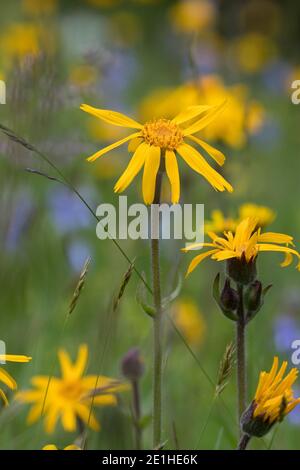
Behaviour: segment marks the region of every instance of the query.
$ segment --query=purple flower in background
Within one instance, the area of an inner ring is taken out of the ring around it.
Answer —
[[[5,249],[9,252],[15,252],[18,247],[20,239],[29,226],[34,212],[34,206],[32,196],[30,192],[26,190],[21,190],[16,194],[14,202],[11,211],[11,215],[9,220],[8,227],[5,240]]]
[[[299,323],[294,316],[288,314],[284,314],[275,319],[274,326],[274,339],[276,347],[278,351],[291,351],[291,346],[292,342],[296,339],[300,339],[300,327]]]
[[[71,266],[74,271],[79,273],[82,269],[85,262],[91,255],[91,249],[88,243],[84,241],[80,240],[75,240],[70,242],[67,248],[67,255]]]
[[[78,197],[65,187],[56,188],[55,190],[52,189],[49,194],[48,201],[51,215],[55,225],[60,234],[65,234],[83,228],[90,226],[91,222],[91,216],[88,210],[78,198]],[[91,200],[93,195],[91,189],[83,187],[85,188],[80,188],[80,193],[89,201]]]

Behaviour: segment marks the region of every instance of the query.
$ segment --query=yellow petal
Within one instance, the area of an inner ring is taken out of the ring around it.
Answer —
[[[32,358],[27,356],[21,355],[0,354],[0,362],[18,362],[25,363],[31,361]]]
[[[166,150],[165,155],[165,160],[166,172],[170,182],[171,186],[172,197],[171,198],[173,204],[177,204],[179,200],[180,196],[180,182],[177,159],[174,152],[170,150]]]
[[[1,388],[0,391],[0,397],[2,400],[4,404],[4,406],[8,406],[9,403],[5,394]]]
[[[72,376],[72,371],[73,365],[67,352],[63,349],[59,349],[58,354],[59,360],[63,378],[66,378]]]
[[[134,133],[110,145],[105,147],[97,152],[91,156],[87,158],[87,161],[92,162],[99,158],[110,151],[118,147],[132,139],[134,139],[140,135],[140,133]]]
[[[218,250],[214,249],[216,250],[210,250],[206,252],[196,256],[191,262],[188,267],[188,269],[186,273],[186,277],[194,271],[194,270],[198,265],[201,262],[206,258],[212,255],[218,251]]]
[[[131,183],[135,177],[139,172],[144,164],[145,160],[146,153],[148,149],[148,144],[143,143],[138,146],[127,167],[115,185],[114,190],[116,192],[121,192],[125,190]]]
[[[0,368],[0,382],[4,383],[6,386],[13,390],[14,390],[17,388],[17,384],[16,382],[10,374],[4,370],[5,369]]]
[[[157,175],[160,165],[161,155],[161,151],[160,147],[147,145],[147,150],[146,150],[144,170],[142,183],[143,197],[145,204],[152,204],[154,198],[156,185],[156,179]]]
[[[62,422],[63,428],[67,431],[72,432],[76,430],[76,417],[74,411],[71,406],[67,406],[69,405],[65,406],[62,412]]]
[[[52,451],[54,450],[58,450],[56,445],[52,444],[48,444],[50,445],[46,445],[41,449],[44,450],[48,450]]]
[[[211,123],[216,117],[223,109],[226,103],[225,99],[220,105],[212,107],[210,111],[207,113],[201,118],[194,123],[183,131],[183,135],[185,136],[193,134],[200,131],[201,130]]]
[[[214,188],[220,191],[228,190],[230,192],[234,191],[233,190],[232,186],[217,172],[212,168],[200,154],[200,153],[191,146],[185,143],[176,148],[178,152],[181,156],[192,169],[203,176]]]
[[[72,444],[67,446],[63,449],[67,451],[68,450],[82,450],[80,447],[74,444]]]
[[[114,125],[128,128],[141,129],[143,126],[134,120],[121,113],[110,110],[102,109],[95,108],[91,106],[86,104],[81,104],[80,109],[90,114],[95,116],[104,121]]]
[[[272,243],[285,244],[292,244],[293,240],[293,237],[288,235],[274,232],[266,232],[258,235],[258,242]]]
[[[217,149],[211,146],[202,140],[196,137],[191,135],[192,136],[186,136],[190,139],[202,147],[211,157],[212,158],[221,166],[223,165],[225,161],[225,157],[223,153]]]
[[[86,344],[81,344],[83,345],[80,345],[76,362],[73,367],[73,372],[76,377],[80,378],[83,374],[86,368],[88,357],[88,348]]]
[[[172,121],[178,125],[188,121],[197,117],[201,114],[209,110],[214,107],[212,106],[204,105],[201,105],[197,106],[191,106],[186,109],[178,114]]]
[[[50,410],[48,411],[46,416],[45,419],[45,429],[46,433],[51,434],[53,433],[59,416],[59,409],[55,407],[52,406]]]
[[[80,403],[76,405],[76,412],[79,417],[92,429],[96,431],[100,431],[100,425],[93,413],[91,407],[87,407],[87,406],[81,403]]]

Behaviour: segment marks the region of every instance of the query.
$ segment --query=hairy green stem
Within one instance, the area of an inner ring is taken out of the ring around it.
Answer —
[[[239,284],[237,287],[239,299],[238,312],[237,311],[238,316],[236,334],[237,361],[237,376],[238,398],[238,424],[240,430],[240,420],[242,414],[246,408],[246,363],[245,340],[245,317],[244,312],[243,289],[243,285]],[[240,434],[241,436],[241,429]]]
[[[162,402],[162,305],[161,296],[160,273],[159,250],[159,212],[154,209],[151,218],[151,248],[152,270],[153,293],[155,309],[155,315],[153,318],[153,352],[154,356],[153,361],[153,448],[158,448],[161,442]],[[153,204],[159,205],[160,201],[161,185],[163,172],[160,170],[157,177],[155,195]]]
[[[248,444],[252,437],[247,434],[242,434],[239,442],[237,450],[246,450]]]

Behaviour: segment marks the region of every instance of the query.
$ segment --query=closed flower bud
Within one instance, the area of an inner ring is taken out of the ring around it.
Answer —
[[[248,285],[255,280],[256,276],[256,257],[247,262],[244,252],[241,258],[232,258],[227,260],[226,267],[227,274],[231,279],[240,284]]]
[[[245,304],[248,310],[248,311],[255,312],[261,307],[262,301],[262,283],[258,280],[256,280],[249,286],[245,294]]]
[[[141,356],[140,352],[138,348],[132,348],[127,352],[122,361],[121,367],[123,375],[130,381],[136,381],[140,379],[144,373],[144,362]]]
[[[239,301],[237,292],[230,286],[230,280],[231,279],[227,278],[226,279],[220,298],[221,303],[224,309],[232,311],[236,310],[238,306],[238,301]]]
[[[269,420],[265,420],[263,416],[254,417],[255,402],[252,402],[246,410],[242,415],[240,424],[243,432],[248,435],[252,437],[262,437],[267,434],[275,423],[276,422],[270,422]]]

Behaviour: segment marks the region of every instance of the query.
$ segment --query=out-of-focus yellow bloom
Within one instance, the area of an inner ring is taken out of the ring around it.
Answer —
[[[80,447],[74,444],[72,444],[67,446],[62,450],[83,450]],[[52,444],[47,444],[49,445],[45,445],[42,450],[51,450],[49,451],[55,450],[59,450],[56,445]]]
[[[69,79],[70,83],[75,86],[81,88],[87,87],[93,84],[94,84],[97,79],[97,72],[96,68],[90,65],[85,64],[83,65],[78,65],[73,67],[70,72]]]
[[[251,203],[247,203],[240,206],[239,211],[239,217],[238,221],[248,218],[256,218],[258,222],[257,221],[258,226],[262,228],[267,226],[271,224],[275,220],[276,216],[275,212],[271,209],[269,207],[257,205]]]
[[[15,380],[13,378],[7,371],[2,368],[0,368],[0,382],[1,382],[9,388],[9,389],[14,390],[17,388],[17,384]],[[26,363],[30,361],[31,357],[26,356],[22,355],[14,355],[0,354],[0,363],[11,362],[17,362]],[[0,387],[0,397],[3,401],[5,406],[9,405],[8,404],[8,401],[6,396],[3,390]]]
[[[233,188],[223,177],[209,165],[199,151],[187,143],[186,139],[198,145],[214,160],[220,165],[224,164],[225,156],[219,151],[194,135],[210,124],[224,107],[225,101],[215,106],[192,106],[181,112],[172,120],[161,118],[147,122],[143,125],[123,114],[114,111],[94,108],[85,104],[81,105],[82,110],[104,121],[117,126],[134,129],[134,133],[102,149],[89,157],[88,161],[93,162],[101,156],[129,141],[134,154],[128,166],[115,185],[114,192],[122,192],[128,187],[139,172],[144,166],[143,179],[143,199],[146,204],[151,204],[154,198],[157,176],[162,160],[171,185],[172,194],[171,199],[173,203],[178,203],[180,196],[180,181],[176,153],[195,171],[203,176],[215,190],[232,192]]]
[[[58,0],[22,0],[22,7],[25,13],[38,16],[41,15],[51,15],[55,13],[57,9],[58,4]]]
[[[40,51],[40,35],[41,29],[37,25],[30,23],[13,23],[5,30],[4,30],[0,38],[1,49],[5,55],[5,56],[20,59],[28,55],[37,55]]]
[[[225,217],[223,213],[219,210],[214,210],[211,214],[211,218],[212,219],[205,221],[205,233],[212,232],[218,233],[222,233],[229,230],[234,231],[236,227],[237,223],[234,219],[229,217]]]
[[[288,364],[285,360],[278,371],[279,364],[278,357],[274,357],[273,364],[270,372],[261,372],[257,388],[254,399],[254,410],[253,414],[254,418],[259,418],[270,423],[271,424],[282,419],[300,403],[300,398],[294,399],[292,387],[298,376],[298,369],[293,367],[284,379],[285,372]]]
[[[103,406],[112,406],[117,404],[117,400],[116,393],[125,389],[125,385],[113,379],[103,376],[90,375],[84,376],[88,358],[88,350],[87,345],[81,345],[78,354],[76,362],[73,365],[69,356],[62,348],[58,353],[62,374],[62,378],[43,376],[34,376],[31,381],[35,388],[31,390],[20,391],[16,396],[17,400],[24,403],[32,403],[32,407],[29,413],[27,420],[29,425],[35,422],[41,417],[42,411],[45,415],[45,429],[47,433],[52,433],[56,426],[58,420],[61,419],[63,428],[67,431],[72,432],[76,430],[77,422],[77,418],[79,418],[90,427],[94,430],[99,430],[100,426],[92,410],[92,405]],[[93,398],[92,395],[96,387],[98,391]]]
[[[262,34],[252,32],[254,33],[248,33],[240,37],[236,42],[233,49],[234,58],[236,59],[241,70],[248,73],[257,73],[269,62],[277,55],[276,47],[273,41],[268,37]]]
[[[270,251],[277,252],[281,252],[288,255],[281,264],[282,268],[288,266],[292,261],[292,257],[295,256],[300,259],[300,255],[296,250],[289,247],[288,245],[293,245],[293,237],[284,234],[271,232],[261,233],[261,228],[258,228],[258,221],[254,218],[247,218],[240,222],[236,229],[235,233],[229,231],[224,233],[224,238],[213,232],[209,232],[208,235],[212,241],[208,243],[195,243],[181,250],[185,252],[200,249],[207,246],[212,249],[195,257],[190,264],[188,268],[187,275],[191,273],[198,265],[202,261],[208,257],[217,261],[222,261],[232,259],[244,260],[247,264],[253,262],[256,258],[259,252]],[[297,266],[298,270],[300,270],[300,260]]]
[[[192,106],[200,102],[204,102],[210,105],[214,105],[226,99],[227,104],[222,115],[222,119],[212,122],[211,125],[203,130],[203,134],[207,139],[218,140],[223,142],[233,148],[240,148],[246,143],[247,135],[257,132],[263,124],[264,117],[263,108],[256,102],[252,102],[248,97],[248,90],[246,86],[238,84],[229,86],[225,86],[221,78],[216,75],[206,75],[198,79],[197,83],[189,82],[179,87],[171,89],[160,89],[155,91],[151,94],[142,102],[140,110],[141,118],[146,120],[155,118],[157,115],[169,118],[188,106]]]
[[[177,302],[174,306],[172,313],[174,321],[177,327],[183,335],[190,346],[199,346],[203,341],[205,336],[206,330],[206,323],[204,318],[201,312],[194,301],[189,299],[185,299]]]
[[[271,208],[264,206],[258,205],[251,203],[245,203],[239,207],[238,213],[238,217],[229,217],[224,215],[221,210],[216,210],[212,211],[211,215],[211,219],[205,221],[205,233],[212,232],[220,234],[227,231],[235,232],[236,228],[241,221],[247,218],[257,218],[257,227],[263,228],[269,225],[273,222],[276,217],[275,212]]]
[[[214,24],[216,13],[215,7],[213,3],[207,0],[181,0],[170,9],[170,19],[175,29],[180,32],[189,33],[200,32],[209,28]]]

